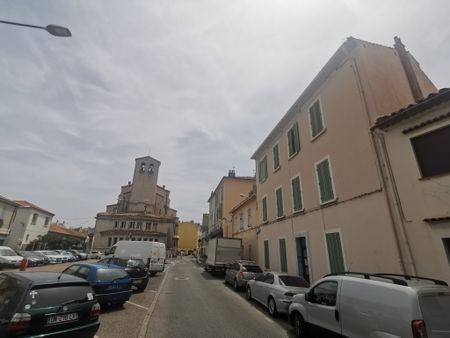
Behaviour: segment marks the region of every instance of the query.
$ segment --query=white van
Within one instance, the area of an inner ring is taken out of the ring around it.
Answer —
[[[423,338],[439,338],[450,337],[450,289],[446,282],[422,277],[391,274],[344,273],[328,275],[316,282],[307,293],[294,296],[289,309],[289,317],[298,337],[305,337],[309,333],[312,337],[333,336],[341,336],[359,338],[375,337],[380,338],[402,338],[406,337]]]
[[[130,258],[139,258],[143,259],[149,269],[149,273],[153,276],[158,272],[162,272],[164,269],[165,260],[166,256],[166,247],[164,243],[157,242],[141,241],[117,241],[111,248],[107,257]]]

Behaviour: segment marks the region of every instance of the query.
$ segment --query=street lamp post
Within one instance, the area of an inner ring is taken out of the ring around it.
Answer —
[[[67,28],[62,26],[54,25],[40,26],[25,24],[20,23],[1,20],[0,19],[0,23],[19,26],[34,28],[46,30],[49,33],[55,36],[62,37],[70,37],[72,36],[70,30]]]

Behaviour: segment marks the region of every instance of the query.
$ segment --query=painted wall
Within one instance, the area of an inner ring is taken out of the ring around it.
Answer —
[[[179,222],[178,225],[178,236],[179,234],[178,249],[181,250],[196,250],[198,246],[198,224],[190,222]]]

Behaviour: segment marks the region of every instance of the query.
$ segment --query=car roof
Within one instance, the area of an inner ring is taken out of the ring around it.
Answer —
[[[14,277],[22,280],[30,284],[37,285],[60,284],[71,283],[75,283],[90,284],[82,279],[78,277],[66,274],[63,274],[55,272],[21,272],[12,271],[8,272],[3,272],[3,273]]]
[[[103,263],[76,263],[72,265],[83,266],[96,269],[96,270],[102,268],[107,268],[122,269],[121,267],[113,264]]]

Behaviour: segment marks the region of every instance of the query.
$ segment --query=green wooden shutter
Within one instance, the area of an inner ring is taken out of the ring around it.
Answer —
[[[277,217],[280,217],[284,215],[283,204],[282,193],[282,189],[280,188],[276,190],[276,194],[277,212]]]
[[[309,113],[310,113],[311,130],[312,132],[312,137],[313,137],[320,133],[323,129],[322,113],[320,108],[320,104],[318,100],[310,107]]]
[[[341,272],[345,272],[345,267],[342,249],[340,235],[337,231],[334,233],[327,233],[326,238],[328,253],[330,265],[330,272],[332,273]]]
[[[323,161],[317,165],[317,173],[320,193],[321,203],[324,203],[335,199],[334,193],[331,176],[330,168],[328,159]]]
[[[279,155],[279,147],[277,143],[273,148],[273,157],[274,165],[274,169],[276,169],[280,166]]]
[[[270,264],[269,247],[269,242],[270,241],[266,240],[264,242],[264,258],[265,268],[268,269],[270,268]]]
[[[294,211],[298,211],[302,209],[303,209],[301,193],[300,180],[300,179],[301,178],[297,177],[293,179],[291,183],[292,184],[293,198],[293,205]]]
[[[286,244],[286,240],[284,239],[279,239],[280,260],[280,266],[281,272],[287,272],[287,261]]]
[[[291,128],[288,132],[288,140],[289,156],[290,156],[294,154],[294,150],[293,137],[293,132]]]
[[[262,206],[263,218],[263,222],[266,222],[268,220],[267,207],[267,199],[265,196],[262,200]]]
[[[298,123],[295,123],[292,129],[293,129],[293,137],[294,153],[299,152],[300,148],[300,147],[299,128]]]

